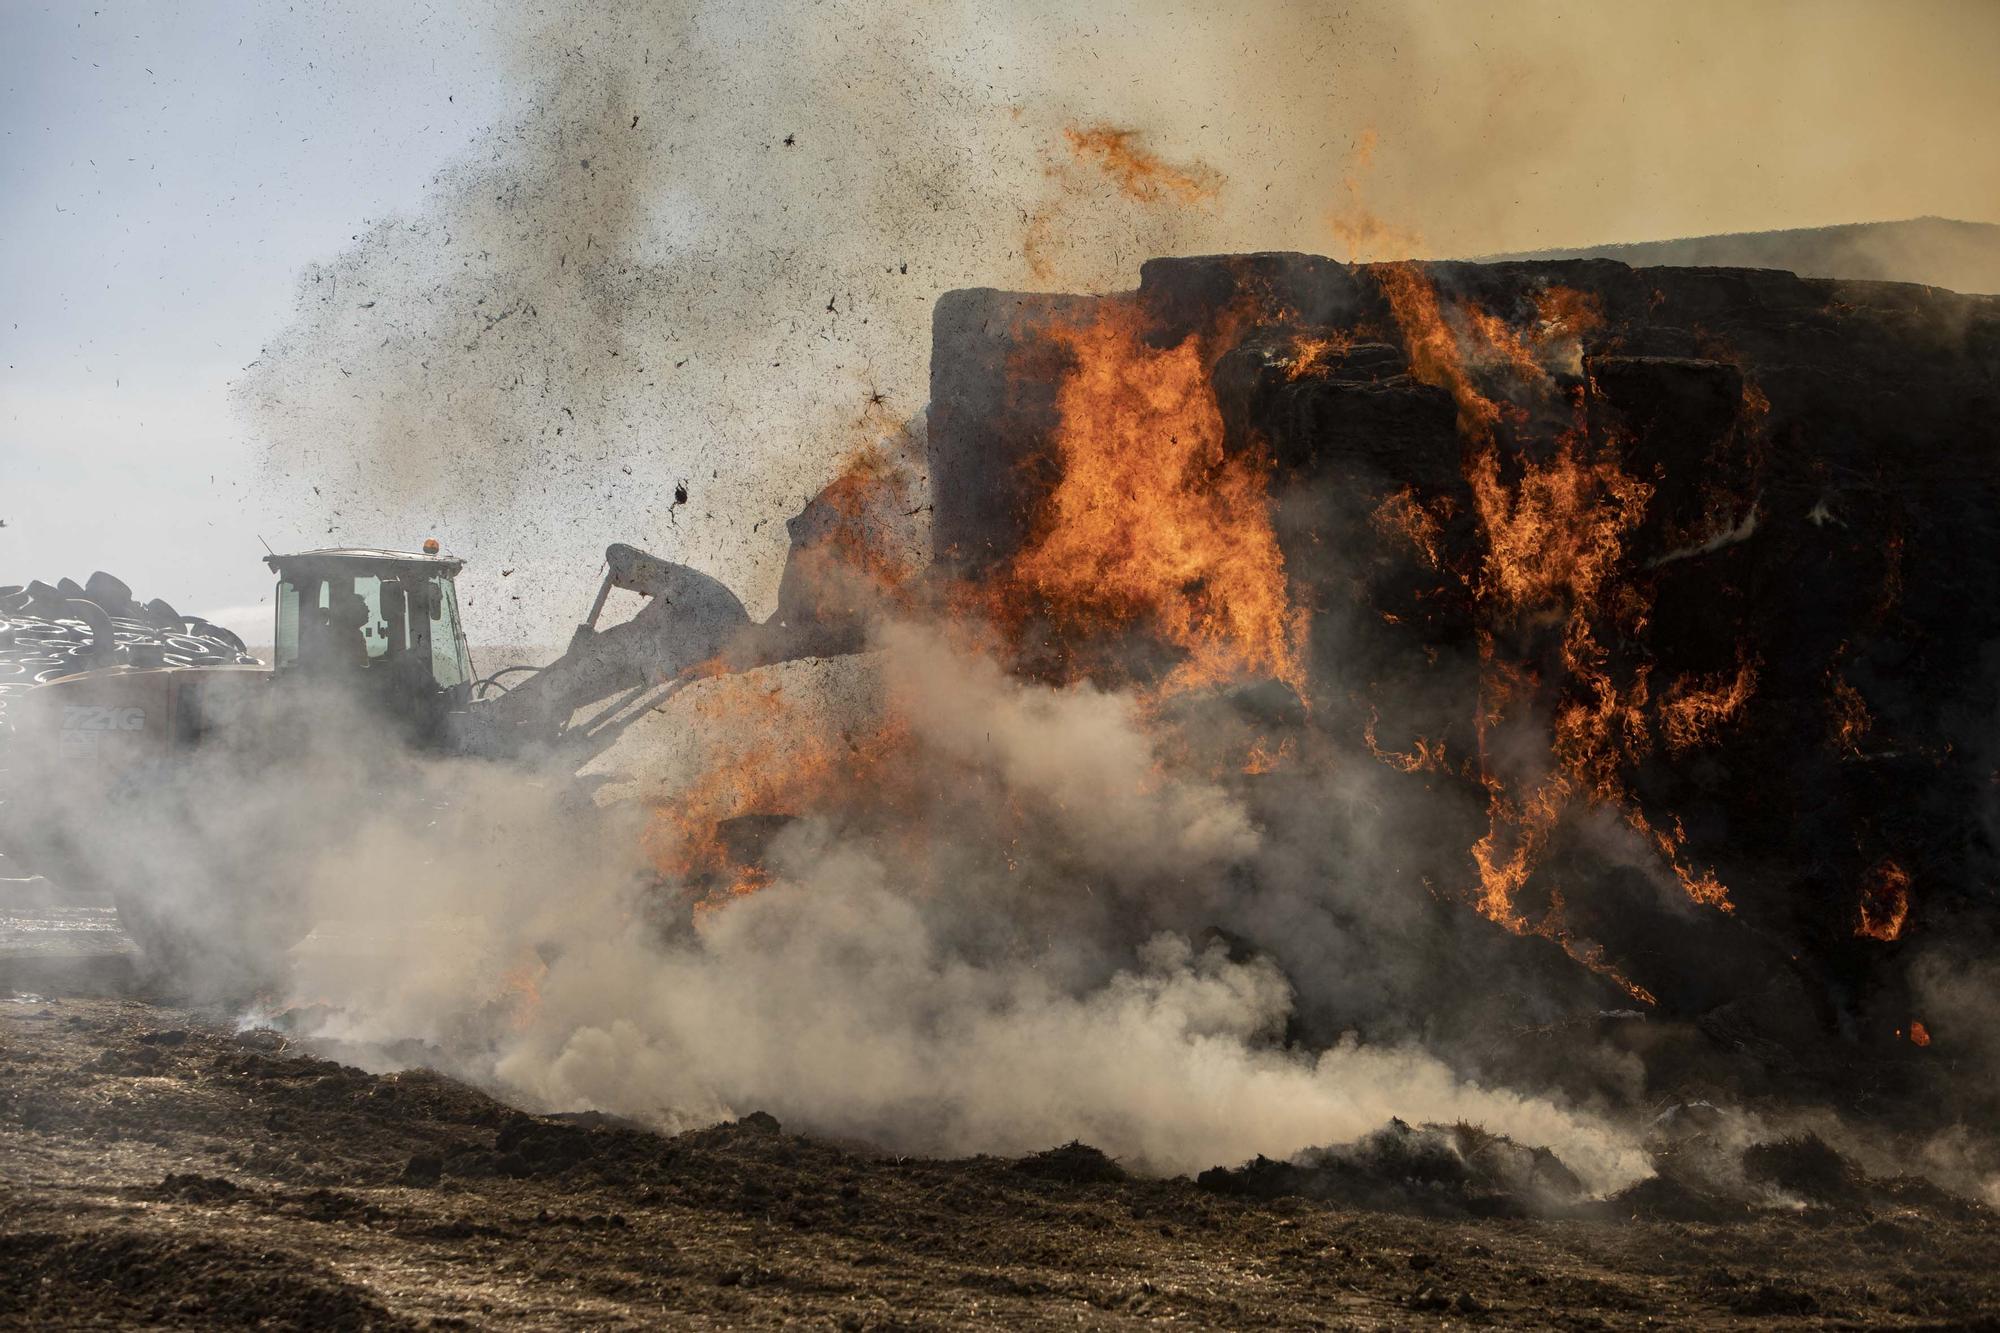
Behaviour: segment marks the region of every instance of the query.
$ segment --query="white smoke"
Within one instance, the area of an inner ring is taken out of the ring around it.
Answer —
[[[421,209],[360,224],[352,246],[302,275],[296,320],[272,339],[237,388],[270,458],[265,499],[302,533],[365,546],[430,531],[470,558],[468,619],[476,642],[553,643],[605,543],[622,540],[704,567],[764,609],[782,561],[782,520],[831,475],[876,394],[905,416],[925,400],[930,308],[953,287],[1117,290],[1156,255],[1282,249],[1348,254],[1333,213],[1365,208],[1385,226],[1363,258],[1405,258],[1414,232],[1439,256],[1925,213],[1990,215],[1997,167],[1934,128],[1992,123],[2000,84],[1984,75],[2000,10],[1913,24],[1897,10],[1846,4],[1837,23],[1795,6],[1751,7],[1716,25],[1669,8],[1571,7],[1478,11],[1437,3],[1329,7],[1286,0],[1218,6],[1185,0],[997,6],[882,0],[570,0],[498,7],[492,24],[513,111],[438,175]],[[1212,199],[1136,198],[1068,146],[1067,127],[1131,128],[1142,150],[1220,184]],[[1889,69],[1881,55],[1915,40],[1930,53]],[[532,596],[498,569],[538,573]]]
[[[1591,1112],[1509,1089],[1475,1086],[1415,1045],[1344,1039],[1314,1051],[1284,1041],[1297,985],[1338,989],[1337,980],[1289,976],[1270,958],[1197,942],[1196,923],[1243,927],[1227,877],[1258,853],[1263,839],[1243,802],[1223,783],[1165,762],[1137,700],[1120,692],[1022,682],[933,629],[903,623],[881,631],[880,708],[908,724],[907,756],[931,804],[916,814],[926,851],[914,862],[882,828],[833,814],[794,823],[769,849],[775,883],[687,918],[673,888],[649,874],[629,807],[571,824],[506,771],[446,763],[432,775],[458,812],[420,826],[406,818],[362,824],[349,851],[316,868],[322,928],[301,950],[294,1001],[326,1007],[315,1031],[388,1063],[400,1041],[534,1109],[612,1111],[675,1130],[763,1108],[797,1129],[922,1153],[1023,1152],[1080,1137],[1147,1171],[1182,1172],[1356,1138],[1391,1118],[1472,1122],[1557,1151],[1594,1190],[1613,1190],[1649,1170],[1636,1141]]]

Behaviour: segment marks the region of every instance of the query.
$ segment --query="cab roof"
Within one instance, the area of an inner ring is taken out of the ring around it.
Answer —
[[[289,554],[271,554],[266,557],[266,565],[276,573],[288,568],[303,568],[322,565],[355,564],[370,564],[425,569],[449,576],[462,570],[463,561],[457,557],[441,554],[436,555],[371,548],[323,548]]]

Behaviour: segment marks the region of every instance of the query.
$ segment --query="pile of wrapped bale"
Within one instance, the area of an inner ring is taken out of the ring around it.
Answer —
[[[0,586],[0,727],[4,727],[9,698],[38,683],[95,667],[115,665],[139,667],[256,664],[238,635],[197,616],[183,615],[162,599],[139,603],[126,583],[99,570],[81,584],[66,578],[52,584],[34,580],[25,586]],[[88,610],[71,604],[79,601],[93,603],[109,620],[114,643],[107,647],[97,642],[99,631],[92,628]]]

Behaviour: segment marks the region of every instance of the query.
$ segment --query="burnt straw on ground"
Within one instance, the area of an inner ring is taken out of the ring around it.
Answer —
[[[765,1114],[666,1138],[614,1117],[525,1115],[435,1072],[371,1074],[301,1052],[270,1033],[233,1034],[143,1002],[69,999],[0,1006],[0,1323],[371,1328],[818,1322],[844,1327],[1106,1326],[1164,1317],[1211,1325],[1347,1326],[1439,1321],[1616,1328],[1662,1322],[1751,1327],[1777,1319],[1880,1325],[1968,1324],[2000,1299],[2000,1239],[1985,1208],[1920,1183],[1872,1178],[1818,1139],[1779,1139],[1742,1153],[1684,1136],[1657,1178],[1609,1200],[1588,1200],[1551,1154],[1467,1127],[1392,1124],[1358,1142],[1209,1172],[1200,1181],[1148,1179],[1086,1144],[1070,1143],[1018,1159],[918,1160],[797,1135]],[[1697,1191],[1709,1211],[1676,1206]]]

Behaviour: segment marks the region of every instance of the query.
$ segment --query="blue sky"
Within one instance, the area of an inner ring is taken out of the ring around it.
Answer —
[[[255,605],[266,591],[257,532],[280,546],[304,537],[259,501],[247,441],[228,403],[228,383],[288,316],[300,269],[343,246],[369,217],[416,204],[430,175],[501,111],[502,91],[466,5],[443,23],[426,6],[380,1],[311,7],[310,19],[271,4],[7,4],[0,63],[0,280],[6,318],[0,340],[0,583],[83,575],[100,567],[194,612]],[[263,640],[263,612],[236,612],[237,627]]]

